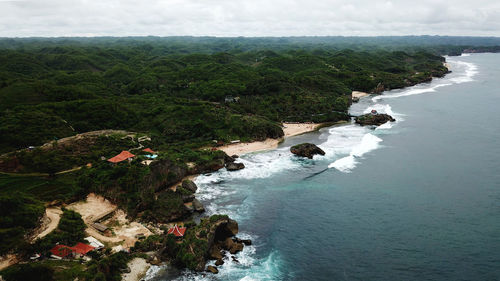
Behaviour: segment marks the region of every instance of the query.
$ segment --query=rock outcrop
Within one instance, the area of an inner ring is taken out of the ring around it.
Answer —
[[[208,266],[207,269],[207,271],[213,273],[213,274],[217,274],[219,272],[217,268],[213,266]]]
[[[376,87],[372,92],[375,94],[380,94],[385,90],[385,86],[381,83],[378,83],[378,85]]]
[[[313,144],[309,143],[303,143],[291,147],[290,149],[291,153],[292,153],[299,156],[306,157],[310,159],[312,159],[314,155],[318,154],[321,155],[325,155],[325,152],[320,148]]]
[[[188,227],[186,233],[180,242],[172,236],[168,236],[162,247],[161,256],[170,261],[175,265],[181,268],[188,268],[192,270],[201,271],[206,270],[206,260],[216,260],[218,265],[223,264],[224,252],[236,253],[243,250],[245,244],[252,243],[250,242],[244,243],[244,241],[233,237],[238,233],[238,223],[225,215],[214,215],[210,217],[201,219],[200,225]]]
[[[240,170],[246,167],[244,165],[243,163],[230,162],[226,164],[226,169],[229,171],[233,171]]]
[[[397,121],[393,118],[393,117],[387,114],[374,114],[368,113],[370,114],[366,114],[356,117],[355,120],[356,123],[361,125],[362,126],[371,125],[378,126],[390,121],[391,122]]]
[[[196,192],[198,188],[194,182],[190,180],[184,180],[182,183],[182,188],[183,188],[193,193],[195,193]]]
[[[197,212],[201,213],[205,211],[205,209],[203,205],[199,200],[195,199],[192,201],[192,205],[195,212]]]

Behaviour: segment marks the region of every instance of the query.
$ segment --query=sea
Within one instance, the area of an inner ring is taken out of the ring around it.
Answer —
[[[238,263],[227,260],[217,275],[187,271],[179,272],[167,267],[151,267],[145,280],[408,280],[500,280],[500,54],[484,53],[445,58],[453,72],[430,82],[403,89],[387,91],[381,95],[364,97],[350,108],[350,113],[356,115],[367,113],[373,109],[393,116],[397,121],[372,128],[349,123],[286,139],[277,149],[243,155],[239,160],[245,164],[245,169],[233,173],[223,169],[215,173],[200,176],[195,180],[199,188],[197,196],[207,208],[207,214],[226,214],[239,222],[239,237],[252,240],[253,244],[236,255]],[[326,156],[315,156],[312,160],[296,157],[289,152],[291,146],[303,142],[313,142],[326,152]]]

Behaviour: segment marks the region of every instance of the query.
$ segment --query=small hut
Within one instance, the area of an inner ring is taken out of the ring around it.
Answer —
[[[175,236],[179,238],[179,237],[183,237],[185,233],[186,229],[187,228],[183,227],[179,228],[176,223],[176,225],[168,230],[167,235],[173,234]]]

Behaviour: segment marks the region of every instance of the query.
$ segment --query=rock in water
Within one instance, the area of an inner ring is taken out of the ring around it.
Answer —
[[[208,266],[207,269],[207,271],[213,273],[213,274],[217,274],[219,272],[217,268],[213,266]]]
[[[224,261],[222,259],[218,259],[215,263],[216,266],[219,266],[224,264]]]
[[[378,126],[390,121],[391,122],[397,121],[393,118],[393,117],[387,114],[374,114],[368,113],[370,114],[366,114],[356,117],[355,120],[356,123],[361,125],[362,126],[369,125],[373,125]]]
[[[184,180],[182,183],[182,188],[183,188],[193,193],[195,193],[197,191],[197,187],[195,183],[193,181],[189,180]]]
[[[229,171],[234,171],[239,170],[245,168],[244,164],[243,163],[239,163],[231,162],[226,164],[226,169]]]
[[[290,149],[291,153],[292,153],[299,156],[306,157],[310,159],[312,159],[314,155],[318,154],[323,155],[325,155],[325,152],[320,148],[313,144],[309,143],[303,143],[291,147]]]
[[[205,211],[203,204],[198,200],[196,199],[195,198],[192,202],[194,210],[195,211],[201,213]]]
[[[229,248],[229,252],[232,254],[235,254],[243,250],[244,247],[243,243],[233,243],[230,249]]]
[[[218,260],[223,258],[222,253],[221,255],[221,250],[218,246],[214,245],[209,251],[208,257],[209,259]]]

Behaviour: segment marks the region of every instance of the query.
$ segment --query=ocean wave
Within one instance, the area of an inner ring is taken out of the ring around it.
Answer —
[[[217,275],[208,274],[206,275],[201,275],[198,273],[186,270],[179,278],[175,279],[177,281],[185,281],[189,280],[193,281],[220,280],[242,280],[247,281],[256,280],[260,280],[264,281],[269,280],[279,280],[283,279],[282,265],[283,263],[277,251],[273,251],[266,257],[261,259],[257,259],[253,257],[256,251],[255,246],[245,246],[243,250],[235,255],[234,255],[238,262],[232,261],[232,255],[227,252],[224,258],[225,263],[217,268],[219,271]],[[215,261],[211,261],[206,265],[214,265]]]
[[[358,163],[356,159],[361,157],[367,153],[378,148],[380,146],[379,144],[383,140],[370,133],[366,133],[363,137],[360,143],[352,147],[351,151],[348,156],[339,159],[329,165],[328,168],[334,168],[342,172],[348,173],[355,168],[357,163]]]
[[[466,70],[464,70],[464,75],[463,75],[456,77],[450,79],[450,81],[456,84],[462,84],[460,83],[470,82],[474,81],[473,77],[479,72],[478,70],[478,66],[472,63],[462,61],[458,61],[453,60],[449,61],[452,62],[458,66],[458,67],[462,67]]]
[[[375,102],[382,99],[387,99],[403,97],[408,96],[417,95],[427,93],[431,93],[436,92],[436,89],[443,87],[452,85],[452,83],[442,83],[432,86],[415,86],[401,92],[396,93],[392,94],[385,94],[376,96],[371,99]],[[464,78],[459,78],[462,79],[466,79]]]

